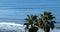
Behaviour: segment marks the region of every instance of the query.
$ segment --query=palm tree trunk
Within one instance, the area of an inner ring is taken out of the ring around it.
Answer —
[[[50,29],[48,25],[46,29],[46,26],[44,30],[46,32],[50,32]]]
[[[44,31],[46,32],[50,32],[50,28],[47,22],[49,21],[46,19],[45,20],[45,24]]]
[[[43,32],[51,32],[47,30],[46,30]]]

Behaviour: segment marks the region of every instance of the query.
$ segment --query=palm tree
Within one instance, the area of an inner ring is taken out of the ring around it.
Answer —
[[[28,28],[29,32],[37,32],[39,27],[40,28],[43,29],[45,32],[50,32],[50,28],[53,30],[55,26],[54,23],[57,23],[55,21],[52,20],[55,18],[52,14],[51,12],[45,12],[43,14],[42,13],[40,17],[38,17],[36,15],[27,15],[28,18],[25,19],[28,22],[23,25],[26,25],[25,30],[27,30]],[[31,27],[30,26],[31,26]],[[30,28],[29,27],[30,27]]]
[[[35,21],[37,20],[37,16],[36,15],[27,15],[28,18],[25,19],[28,22],[23,25],[26,25],[25,30],[27,30],[28,28],[29,32],[37,32],[38,29],[38,27],[35,27]],[[30,26],[31,26],[31,27]],[[30,28],[29,28],[30,27]],[[25,32],[26,32],[26,31]]]
[[[55,18],[52,14],[51,12],[43,12],[45,13],[41,14],[41,16],[38,20],[37,23],[38,25],[37,26],[44,30],[46,32],[50,32],[50,28],[53,29],[55,27],[54,24],[55,23],[57,22],[53,21],[54,17]]]

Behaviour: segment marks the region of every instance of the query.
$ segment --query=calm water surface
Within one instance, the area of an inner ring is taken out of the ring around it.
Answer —
[[[25,15],[30,14],[35,14],[39,16],[39,15],[45,11],[49,11],[53,13],[52,14],[56,17],[55,19],[56,23],[57,21],[56,26],[60,26],[59,23],[60,19],[59,15],[60,17],[60,12],[55,10],[56,11],[52,10],[48,10],[38,9],[0,9],[0,22],[11,22],[18,23],[22,24],[26,22],[25,21],[24,19],[28,16]]]

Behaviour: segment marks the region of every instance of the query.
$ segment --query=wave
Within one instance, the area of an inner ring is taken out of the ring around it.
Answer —
[[[8,25],[19,26],[23,26],[23,24],[20,24],[8,22],[0,22],[0,26],[1,24],[4,25]]]
[[[0,22],[0,31],[3,32],[11,32],[9,31],[14,32],[12,31],[17,32],[24,32],[24,28],[23,24],[12,23],[8,22]]]
[[[25,32],[24,27],[24,25],[22,24],[13,23],[9,22],[0,22],[0,32]],[[60,29],[56,29],[56,28],[50,31],[51,32],[59,32],[60,30]],[[39,29],[38,32],[45,32],[41,29]]]

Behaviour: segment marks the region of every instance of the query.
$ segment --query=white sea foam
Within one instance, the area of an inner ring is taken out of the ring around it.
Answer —
[[[6,31],[4,32],[9,31],[13,31],[20,32],[24,32],[25,31],[24,28],[23,24],[19,24],[13,23],[4,22],[0,22],[0,31]],[[54,29],[49,32],[60,32],[60,30],[55,28],[56,29]],[[39,29],[38,32],[45,32],[43,30]]]
[[[22,24],[13,23],[5,22],[0,22],[0,30],[2,31],[6,31],[4,32],[9,31],[13,31],[20,32],[24,32],[24,28]]]
[[[12,23],[6,22],[0,22],[0,25],[8,25],[19,26],[24,26],[21,24]]]

